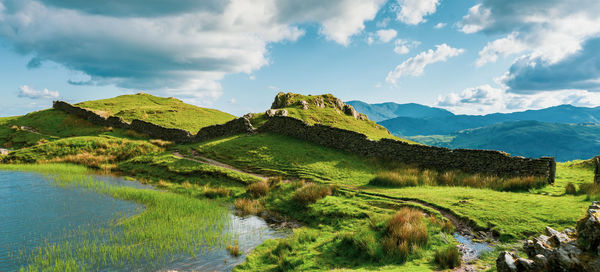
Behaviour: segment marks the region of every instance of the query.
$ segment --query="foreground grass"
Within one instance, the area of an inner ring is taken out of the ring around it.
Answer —
[[[137,216],[122,219],[118,225],[118,229],[100,229],[75,233],[79,239],[72,239],[56,244],[50,244],[37,249],[27,265],[21,271],[72,271],[99,270],[112,267],[112,269],[126,266],[130,268],[136,266],[156,270],[176,256],[201,254],[215,248],[224,248],[232,240],[222,231],[228,226],[230,218],[227,207],[219,202],[189,198],[182,195],[154,190],[109,186],[85,176],[86,171],[84,167],[59,164],[49,165],[0,165],[1,170],[17,170],[36,171],[47,174],[56,181],[57,186],[84,188],[119,199],[133,201],[144,205],[145,210]]]
[[[582,213],[582,207],[589,205],[585,196],[555,196],[527,193],[500,192],[484,188],[455,187],[449,186],[440,187],[424,186],[401,188],[384,188],[368,186],[369,181],[375,178],[379,172],[394,170],[399,166],[386,164],[287,137],[267,134],[261,134],[252,136],[235,136],[193,145],[190,147],[207,156],[236,166],[269,175],[278,175],[309,179],[397,197],[418,199],[453,211],[474,221],[480,226],[494,228],[506,240],[521,239],[533,234],[542,232],[545,226],[551,226],[558,229],[573,227]],[[551,190],[560,190],[560,195],[564,194],[564,184],[574,176],[579,176],[583,183],[591,173],[582,168],[568,168],[573,172],[566,171],[560,163],[557,169],[558,175],[556,185],[543,187],[538,191]]]
[[[166,127],[184,129],[194,134],[201,128],[212,125],[225,123],[235,118],[233,115],[214,109],[202,108],[188,104],[174,98],[166,98],[158,97],[147,94],[140,93],[133,95],[124,95],[113,98],[93,101],[88,101],[76,104],[78,106],[90,109],[104,116],[117,116],[122,118],[129,123],[134,119],[138,119],[142,120]]]

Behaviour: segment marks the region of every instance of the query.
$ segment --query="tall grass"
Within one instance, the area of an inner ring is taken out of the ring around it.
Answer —
[[[591,201],[599,201],[600,199],[600,184],[592,183],[582,183],[584,184],[580,184],[578,194],[585,194],[586,196],[586,200]]]
[[[297,189],[293,194],[292,198],[297,204],[301,206],[305,206],[314,203],[318,200],[324,197],[332,194],[332,186],[313,183],[309,183]]]
[[[461,265],[461,257],[458,248],[454,245],[449,245],[439,249],[435,251],[434,257],[434,261],[443,269],[451,269],[457,267]]]
[[[10,170],[17,169],[44,172],[55,181],[57,186],[74,187],[91,190],[119,199],[133,201],[144,205],[145,209],[141,214],[128,218],[123,218],[113,227],[107,229],[81,230],[73,234],[69,234],[69,238],[63,242],[48,244],[25,254],[28,264],[21,271],[71,271],[98,270],[139,267],[147,269],[157,270],[176,256],[202,254],[215,248],[225,248],[233,238],[225,231],[229,226],[230,220],[228,208],[220,202],[194,199],[180,195],[156,190],[111,186],[84,175],[84,168],[64,165],[37,165],[33,166],[15,165],[1,165],[0,169]]]
[[[264,196],[268,194],[270,189],[269,183],[266,181],[260,181],[251,184],[247,186],[247,191],[251,196],[256,198]]]
[[[386,254],[392,256],[401,262],[406,261],[411,253],[417,253],[421,251],[421,248],[427,245],[429,238],[426,225],[424,221],[423,214],[422,212],[405,207],[400,210],[387,221],[385,232],[385,236],[382,242]]]
[[[431,170],[422,170],[415,168],[410,168],[406,167],[390,171],[385,171],[378,173],[376,177],[369,181],[369,185],[389,187],[399,187],[422,186],[426,185],[431,186],[462,186],[478,188],[488,188],[500,191],[524,191],[535,188],[539,188],[547,185],[547,181],[542,177],[535,177],[531,176],[525,177],[508,178],[491,175],[465,173],[458,171],[451,171],[439,172]]]

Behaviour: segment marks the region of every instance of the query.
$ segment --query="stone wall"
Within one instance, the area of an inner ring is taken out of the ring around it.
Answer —
[[[596,184],[600,184],[600,156],[597,156],[592,159],[592,160],[594,164],[595,171],[594,178],[594,183]]]
[[[146,121],[136,119],[129,123],[125,122],[122,118],[112,116],[107,118],[99,115],[92,111],[72,105],[62,101],[54,101],[53,108],[83,118],[96,125],[103,126],[108,126],[116,128],[130,129],[140,133],[146,134],[150,137],[181,143],[201,141],[213,138],[231,135],[235,135],[245,133],[252,133],[255,131],[247,117],[238,118],[222,124],[205,127],[199,130],[195,136],[188,131],[180,129],[163,127]]]
[[[550,184],[554,182],[556,165],[554,159],[550,157],[544,157],[537,159],[511,156],[503,152],[497,151],[461,149],[451,149],[420,145],[415,145],[391,139],[383,139],[376,141],[368,139],[365,135],[356,132],[317,124],[309,125],[301,120],[289,117],[275,116],[270,118],[264,125],[259,128],[259,132],[269,132],[294,137],[321,145],[346,151],[351,153],[414,165],[419,167],[443,170],[457,169],[470,173],[486,173],[509,177],[530,176],[545,176]]]

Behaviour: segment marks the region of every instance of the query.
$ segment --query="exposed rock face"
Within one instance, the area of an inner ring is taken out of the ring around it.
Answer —
[[[329,94],[316,96],[304,96],[297,94],[280,92],[276,96],[271,106],[271,110],[276,109],[281,109],[292,106],[296,106],[302,108],[303,110],[307,110],[311,107],[322,108],[330,107],[340,111],[347,115],[351,116],[356,119],[363,120],[368,120],[367,116],[359,113],[350,105],[345,104],[343,101]],[[267,114],[269,117],[274,116],[282,116],[268,109]]]
[[[600,184],[600,156],[596,156],[596,157],[592,159],[594,163],[595,167],[594,183],[599,184]]]
[[[567,229],[563,232],[559,232],[549,227],[546,228],[546,235],[542,235],[532,240],[528,240],[524,246],[524,250],[530,259],[520,258],[509,252],[502,252],[496,261],[498,272],[545,271],[600,271],[600,202],[594,202],[588,209],[586,217],[579,221],[577,225],[577,232],[571,229]]]
[[[0,155],[8,155],[9,153],[10,152],[6,149],[0,148]]]
[[[269,117],[278,116],[288,116],[288,111],[285,109],[268,109],[265,114]]]

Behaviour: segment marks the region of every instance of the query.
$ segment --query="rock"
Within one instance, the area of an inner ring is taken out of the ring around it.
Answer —
[[[296,95],[292,93],[287,93],[279,92],[276,96],[273,103],[272,104],[271,109],[278,109],[287,107],[291,105],[292,104],[291,99]]]
[[[270,109],[265,112],[265,113],[268,117],[279,116],[288,116],[288,111],[285,109]]]
[[[254,115],[253,113],[248,113],[244,115],[243,118],[250,120],[251,119],[255,116]]]
[[[583,252],[577,247],[577,242],[570,242],[572,243],[563,244],[555,251],[556,259],[558,266],[564,270],[569,271],[581,271],[582,269],[581,261],[578,259]]]
[[[590,261],[587,265],[585,269],[587,270],[585,271],[596,272],[600,272],[600,257],[598,257],[593,260]]]
[[[334,102],[337,109],[343,110],[346,105],[343,101],[338,98],[336,98]]]
[[[359,113],[358,119],[361,120],[365,121],[368,120],[369,120],[367,116],[365,114]]]
[[[550,227],[546,227],[546,234],[550,236],[549,241],[553,247],[558,247],[562,244],[570,242],[572,239],[568,237],[567,233],[562,233],[555,230]]]
[[[536,268],[540,269],[540,271],[547,271],[549,266],[548,259],[544,256],[540,254],[534,256],[533,260],[535,264]]]
[[[315,98],[313,102],[317,107],[324,108],[326,107],[326,105],[322,97],[319,97]]]
[[[578,240],[579,244],[584,251],[595,251],[598,255],[598,249],[600,246],[600,202],[594,201],[592,205],[589,208],[585,217],[578,221],[577,226]]]
[[[516,261],[517,272],[518,271],[536,271],[536,267],[534,261],[523,258],[518,258]]]
[[[515,261],[515,255],[509,252],[505,251],[500,254],[496,261],[497,272],[518,272],[517,267]]]
[[[532,258],[537,255],[542,255],[549,259],[551,258],[553,254],[553,250],[549,243],[549,237],[545,235],[541,235],[541,236],[536,238],[533,240],[529,240],[525,243],[524,248],[524,250],[529,257]]]
[[[300,103],[302,107],[303,110],[308,110],[309,108],[309,103],[303,100],[300,102]]]
[[[357,111],[350,105],[344,105],[344,109],[343,110],[346,115],[349,115],[356,119],[357,119],[359,115]]]

